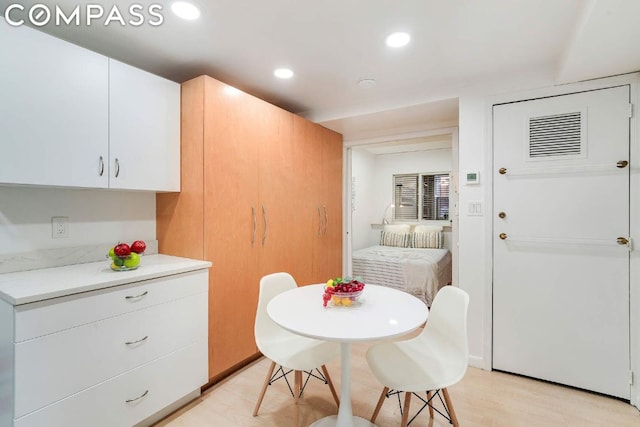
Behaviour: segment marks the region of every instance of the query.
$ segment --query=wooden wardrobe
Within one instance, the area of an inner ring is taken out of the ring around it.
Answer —
[[[231,87],[208,76],[201,76],[182,84],[181,105],[181,193],[157,194],[157,235],[160,253],[208,260],[213,263],[209,276],[209,376],[212,381],[233,371],[258,355],[253,332],[260,278],[267,274],[282,271],[290,272],[300,285],[323,282],[342,273],[342,136],[332,131]]]

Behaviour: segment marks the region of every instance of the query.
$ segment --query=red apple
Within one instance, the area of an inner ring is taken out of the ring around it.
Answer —
[[[131,251],[137,253],[137,254],[141,254],[146,250],[146,246],[145,242],[140,240],[137,240],[132,243],[131,247]]]
[[[114,252],[116,256],[123,258],[129,256],[131,253],[131,249],[129,245],[125,243],[120,243],[114,247]]]

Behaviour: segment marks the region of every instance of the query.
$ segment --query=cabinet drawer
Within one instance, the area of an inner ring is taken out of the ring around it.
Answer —
[[[16,344],[15,349],[15,414],[19,417],[170,353],[198,341],[207,341],[207,291],[147,308]]]
[[[197,342],[185,348],[77,394],[23,417],[16,419],[14,427],[82,427],[86,426],[99,427],[129,427],[143,420],[200,387],[207,382],[207,340]],[[133,402],[126,401],[141,397]]]
[[[120,286],[39,302],[17,306],[15,314],[15,342],[19,342],[74,327],[149,307],[158,304],[207,290],[207,270],[199,270],[193,272],[138,282]],[[122,271],[112,274],[127,274]]]

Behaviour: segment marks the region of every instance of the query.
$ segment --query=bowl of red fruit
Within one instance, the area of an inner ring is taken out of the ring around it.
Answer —
[[[342,278],[338,277],[338,278],[328,280],[324,288],[323,299],[323,306],[326,307],[330,302],[332,306],[339,307],[350,307],[355,305],[358,303],[358,299],[364,290],[365,285],[360,278]]]
[[[111,248],[107,256],[111,261],[111,269],[115,271],[126,271],[138,269],[141,261],[141,257],[146,249],[145,241],[137,240],[130,245],[126,243],[119,243]]]

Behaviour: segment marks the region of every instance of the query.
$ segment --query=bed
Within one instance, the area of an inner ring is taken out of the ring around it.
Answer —
[[[423,301],[430,307],[433,299],[439,289],[451,283],[452,275],[451,252],[440,244],[430,245],[435,247],[404,247],[413,245],[403,242],[390,243],[389,239],[385,242],[384,231],[381,238],[382,245],[373,246],[354,251],[352,255],[352,273],[354,277],[361,277],[365,283],[387,286],[405,291],[414,295]],[[413,235],[409,234],[408,239]]]

